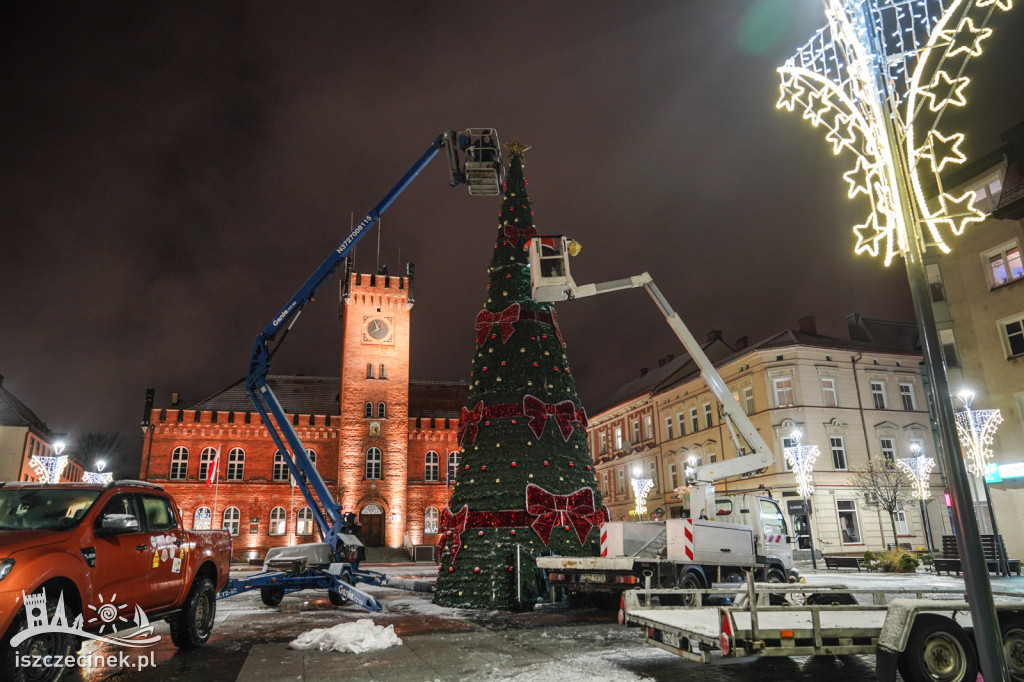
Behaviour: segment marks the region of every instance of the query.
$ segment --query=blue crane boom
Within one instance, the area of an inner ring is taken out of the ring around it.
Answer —
[[[503,176],[496,131],[486,128],[471,128],[457,135],[450,130],[441,133],[391,190],[361,220],[313,273],[255,339],[245,386],[248,394],[297,485],[307,502],[325,542],[337,553],[338,536],[345,528],[342,511],[309,458],[295,429],[270,387],[267,380],[273,357],[305,306],[313,301],[318,290],[339,268],[358,243],[377,222],[382,214],[442,149],[447,151],[451,187],[467,184],[471,195],[495,195],[500,192]],[[461,163],[460,150],[466,153],[466,163]]]

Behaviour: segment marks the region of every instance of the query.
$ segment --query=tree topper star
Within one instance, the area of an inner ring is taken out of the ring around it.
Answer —
[[[510,157],[518,156],[525,159],[525,152],[532,147],[520,143],[517,137],[510,142],[504,145],[509,153]]]

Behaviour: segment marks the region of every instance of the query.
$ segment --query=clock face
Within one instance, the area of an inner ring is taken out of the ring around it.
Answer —
[[[393,334],[393,319],[389,317],[373,316],[364,316],[364,320],[363,341],[371,343],[386,343],[391,342]]]

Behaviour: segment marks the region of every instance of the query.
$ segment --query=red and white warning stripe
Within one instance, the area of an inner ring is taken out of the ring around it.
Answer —
[[[694,554],[694,550],[693,519],[685,519],[683,526],[683,553],[686,560],[693,560]]]

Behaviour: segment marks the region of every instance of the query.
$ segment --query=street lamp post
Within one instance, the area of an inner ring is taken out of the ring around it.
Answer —
[[[794,111],[799,106],[805,119],[825,130],[835,153],[850,152],[855,158],[854,168],[844,175],[850,199],[863,195],[870,209],[864,222],[854,227],[856,253],[883,257],[887,266],[899,255],[904,259],[933,399],[941,453],[947,471],[954,523],[962,551],[961,560],[974,625],[980,666],[986,680],[1009,680],[1009,673],[1003,654],[989,576],[971,503],[967,477],[959,460],[955,419],[923,259],[926,230],[929,243],[943,253],[950,251],[947,240],[962,233],[970,223],[983,221],[986,215],[975,206],[976,194],[970,190],[957,197],[945,191],[940,173],[945,166],[967,161],[960,149],[965,135],[948,129],[943,115],[949,107],[964,107],[969,79],[964,75],[968,61],[982,54],[982,44],[994,31],[986,27],[995,12],[1011,10],[1011,0],[923,0],[913,3],[882,0],[823,0],[828,24],[779,69],[782,81],[778,107]],[[927,200],[929,185],[937,187],[933,200]]]
[[[897,463],[906,471],[914,483],[912,494],[919,503],[926,539],[926,543],[929,553],[933,552],[933,543],[926,505],[926,501],[930,496],[930,489],[929,485],[931,471],[935,464],[935,460],[929,457],[924,457],[919,444],[914,443],[910,446],[915,457],[899,459]]]
[[[997,429],[1003,420],[999,409],[982,410],[972,410],[971,406],[975,393],[969,390],[962,390],[958,396],[965,408],[956,414],[956,423],[968,470],[974,475],[981,477],[988,510],[989,523],[992,531],[996,558],[999,564],[1000,573],[1007,578],[1010,574],[997,524],[989,486],[986,476],[989,462],[992,456],[991,446]]]
[[[639,521],[643,521],[643,516],[647,511],[646,500],[648,494],[653,487],[654,483],[653,479],[647,478],[641,478],[642,474],[642,469],[638,466],[633,467],[633,476],[631,481],[635,499],[635,509]]]
[[[811,518],[811,508],[809,500],[810,496],[813,492],[812,478],[814,465],[820,453],[817,446],[801,446],[802,432],[798,429],[794,429],[791,434],[791,438],[795,442],[795,446],[785,448],[785,455],[790,467],[795,473],[798,493],[803,497],[807,522],[808,542],[811,554],[812,568],[817,569],[814,545]]]

